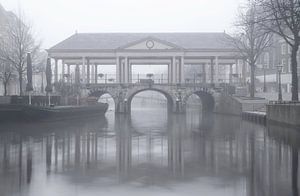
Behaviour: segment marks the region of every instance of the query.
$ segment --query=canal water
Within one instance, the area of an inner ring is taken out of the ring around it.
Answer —
[[[201,114],[196,110],[190,109],[186,115],[167,115],[166,111],[158,108],[134,110],[130,116],[121,115],[115,116],[113,111],[109,111],[105,117],[95,117],[84,119],[75,119],[66,121],[31,123],[6,123],[0,125],[0,196],[83,196],[106,195],[118,196],[122,195],[139,196],[181,195],[227,196],[281,196],[298,195],[298,152],[300,137],[300,131],[274,126],[266,127],[248,122],[235,117]]]

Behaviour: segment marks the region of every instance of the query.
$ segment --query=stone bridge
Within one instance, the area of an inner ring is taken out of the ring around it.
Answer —
[[[168,111],[176,113],[184,113],[186,110],[186,105],[189,97],[194,94],[198,96],[201,100],[203,107],[202,107],[205,112],[212,112],[214,108],[215,102],[213,95],[215,91],[210,85],[206,84],[179,84],[175,85],[165,84],[144,84],[139,83],[135,84],[91,84],[87,85],[88,92],[88,96],[96,97],[100,98],[103,94],[109,94],[113,99],[115,103],[115,113],[131,113],[131,102],[135,95],[141,92],[146,91],[154,91],[158,92],[162,94],[166,97],[168,105]]]
[[[216,102],[213,95],[216,89],[211,87],[223,84],[229,85],[238,84],[246,84],[247,72],[247,64],[243,56],[241,56],[239,51],[226,42],[229,35],[223,33],[94,33],[90,34],[82,33],[77,33],[47,50],[49,56],[52,60],[54,72],[54,82],[60,82],[75,83],[83,85],[87,87],[88,95],[93,96],[100,97],[104,94],[110,94],[114,99],[117,113],[130,113],[131,107],[131,101],[136,94],[143,91],[150,90],[159,92],[167,98],[169,111],[180,113],[185,112],[186,103],[190,95],[195,94],[199,96],[202,101],[203,109],[207,111],[213,111]],[[165,66],[168,69],[162,73],[146,73],[147,69],[140,73],[133,69],[145,65]],[[112,65],[110,71],[105,71],[101,66]],[[195,66],[196,69],[191,73],[188,70],[188,66]],[[150,78],[152,82],[146,84],[142,82]],[[149,74],[153,77],[147,77]],[[86,91],[85,87],[82,91]]]

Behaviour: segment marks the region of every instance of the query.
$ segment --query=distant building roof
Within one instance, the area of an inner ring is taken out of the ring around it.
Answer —
[[[143,39],[154,38],[170,43],[185,49],[232,49],[232,46],[231,46],[225,42],[227,34],[223,33],[76,33],[73,35],[49,49],[49,51],[62,50],[114,50]]]

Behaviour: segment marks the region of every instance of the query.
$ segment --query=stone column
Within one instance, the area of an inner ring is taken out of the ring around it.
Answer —
[[[61,80],[63,82],[65,82],[64,78],[65,70],[65,64],[63,58],[61,61],[62,67]]]
[[[206,63],[203,63],[202,68],[202,74],[203,76],[202,75],[203,83],[206,83]]]
[[[120,58],[120,83],[124,83],[124,79],[125,75],[124,70],[124,59]]]
[[[55,71],[54,69],[55,80],[53,81],[58,82],[58,59],[55,59]]]
[[[177,68],[176,57],[173,57],[172,60],[172,84],[176,84],[177,80],[177,74],[176,71],[177,73]]]
[[[232,76],[233,70],[232,66],[234,65],[230,64],[229,67],[230,65],[229,69],[230,67],[229,74],[229,84],[232,84]]]
[[[90,83],[95,83],[95,76],[94,78],[95,74],[94,76],[95,70],[95,66],[92,64],[90,65],[91,69],[91,74],[90,75],[91,79],[90,77]]]
[[[242,81],[243,85],[246,85],[246,60],[243,60],[242,71]]]
[[[90,61],[87,57],[86,61],[87,65],[87,72],[86,83],[89,84],[90,82]]]
[[[68,75],[67,82],[70,83],[71,76],[70,67],[72,65],[68,64],[67,65],[67,73]]]
[[[171,61],[168,65],[168,84],[171,84],[172,82],[172,65]]]
[[[239,63],[238,59],[235,59],[236,71],[235,70],[236,74],[240,75],[239,74]]]
[[[129,73],[128,75],[129,70],[128,69],[128,57],[125,57],[124,62],[124,83],[128,83],[129,81],[129,77],[128,79]]]
[[[116,57],[116,83],[121,83],[121,71],[119,57]]]
[[[179,69],[179,79],[180,77],[179,81],[180,83],[184,83],[185,82],[184,73],[184,64],[185,66],[184,56],[181,56],[181,58],[179,66],[180,66]]]
[[[219,72],[219,59],[217,55],[215,58],[215,82],[218,83],[219,83],[219,77],[220,79]]]
[[[130,59],[128,62],[128,82],[131,83],[132,83],[132,64],[130,63]]]
[[[82,57],[82,68],[81,72],[82,76],[81,77],[84,84],[86,82],[86,78],[85,63],[85,59],[86,61],[85,57]]]
[[[75,71],[75,82],[76,84],[80,84],[80,69],[78,64],[76,64]]]
[[[97,85],[98,81],[98,66],[99,65],[95,64],[95,73],[94,71],[95,82]]]
[[[210,74],[210,83],[213,84],[214,84],[214,61],[212,57],[211,59],[211,64],[210,69],[211,67]]]

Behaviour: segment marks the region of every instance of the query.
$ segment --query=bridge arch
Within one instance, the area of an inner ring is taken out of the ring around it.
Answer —
[[[147,91],[151,91],[158,92],[162,94],[166,97],[167,101],[167,108],[168,112],[172,112],[174,107],[175,100],[176,100],[174,96],[170,93],[169,92],[162,89],[156,88],[144,88],[140,89],[137,89],[134,91],[130,93],[126,96],[127,102],[127,106],[129,114],[131,111],[131,107],[132,101],[135,95],[136,95],[141,92]]]
[[[98,99],[102,97],[104,95],[108,95],[112,98],[114,103],[114,105],[115,109],[117,105],[116,104],[116,97],[113,92],[111,92],[107,90],[102,89],[100,90],[91,91],[88,95],[88,97],[97,97]]]
[[[212,113],[214,109],[215,105],[215,100],[212,94],[206,91],[198,90],[200,91],[193,91],[186,94],[183,99],[183,104],[186,105],[187,105],[187,102],[190,96],[195,95],[197,95],[200,99],[202,104],[202,108],[204,112],[208,112]]]

